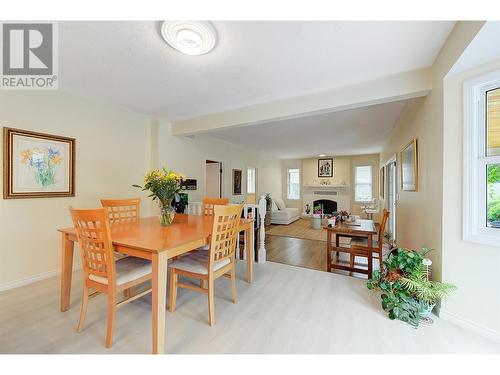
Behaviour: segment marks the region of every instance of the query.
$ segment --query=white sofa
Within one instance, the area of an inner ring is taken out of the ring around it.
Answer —
[[[271,208],[271,224],[278,224],[287,225],[299,219],[300,217],[299,208],[287,208],[284,203],[282,199],[274,199]]]

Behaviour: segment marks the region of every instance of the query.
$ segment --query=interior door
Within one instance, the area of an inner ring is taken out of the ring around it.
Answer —
[[[205,196],[209,197],[218,198],[222,197],[221,185],[222,177],[221,179],[222,173],[222,167],[220,162],[206,161],[206,169],[205,192]]]

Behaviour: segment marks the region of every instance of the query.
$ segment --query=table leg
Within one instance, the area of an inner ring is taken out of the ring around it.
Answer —
[[[368,236],[368,277],[369,279],[372,278],[373,258],[373,236],[374,235],[370,234]]]
[[[331,272],[331,256],[332,248],[331,244],[332,238],[331,231],[329,230],[327,230],[327,272]]]
[[[245,230],[245,243],[244,243],[246,255],[247,267],[247,281],[248,283],[252,283],[253,279],[253,264],[254,260],[253,251],[253,225],[252,227]]]
[[[337,233],[335,233],[335,245],[336,247],[340,247],[340,235]],[[339,251],[336,251],[336,260],[338,264],[339,261],[339,255],[340,255]]]
[[[70,237],[66,233],[62,233],[61,236],[61,283],[60,308],[61,312],[68,311],[70,304],[70,298],[72,278],[73,259],[74,247],[74,242],[68,238]]]
[[[165,350],[165,331],[166,309],[167,277],[167,270],[168,266],[167,261],[167,256],[165,252],[153,254],[152,259],[152,350],[153,354],[163,354]]]

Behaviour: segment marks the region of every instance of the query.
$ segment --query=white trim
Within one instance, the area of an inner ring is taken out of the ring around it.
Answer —
[[[466,329],[474,332],[482,336],[498,343],[500,343],[500,332],[491,329],[476,323],[470,320],[461,317],[455,314],[442,309],[441,310],[439,315],[441,319],[448,321]]]
[[[25,278],[19,279],[1,284],[0,285],[0,293],[5,291],[17,288],[50,278],[57,276],[61,274],[61,270],[54,270],[45,272]],[[73,271],[81,270],[81,266],[77,266],[73,265]]]
[[[465,81],[463,88],[463,214],[463,241],[472,242],[491,246],[500,247],[500,229],[486,227],[486,164],[500,163],[500,157],[486,157],[485,148],[485,109],[485,91],[500,86],[500,70]]]

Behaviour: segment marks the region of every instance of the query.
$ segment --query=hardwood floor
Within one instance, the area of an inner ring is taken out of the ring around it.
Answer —
[[[326,241],[303,239],[273,235],[266,235],[267,260],[273,262],[312,269],[326,272]],[[367,275],[354,273],[350,275],[348,271],[334,270],[333,273],[337,273],[343,275],[366,279]],[[356,266],[362,268],[367,268],[366,260],[362,258],[356,258]],[[349,259],[348,254],[340,254],[340,261],[349,266]],[[378,260],[374,260],[373,265],[374,270],[379,268],[378,264]]]
[[[255,265],[254,284],[244,282],[246,262],[237,261],[238,304],[231,303],[230,280],[222,277],[215,282],[215,309],[217,318],[215,327],[209,327],[207,320],[208,309],[206,296],[189,290],[179,289],[176,312],[167,314],[166,335],[166,352],[170,354],[181,353],[217,353],[221,354],[242,353],[418,353],[426,354],[447,353],[500,353],[500,345],[434,316],[435,323],[416,330],[401,321],[390,321],[380,307],[380,296],[368,290],[364,280],[270,262]],[[117,311],[113,346],[109,350],[104,347],[107,305],[105,296],[98,296],[90,303],[85,327],[80,334],[76,333],[82,293],[82,272],[74,272],[70,311],[63,313],[59,312],[60,278],[54,277],[19,288],[0,293],[0,353],[149,353],[151,349],[151,296],[144,296]]]

